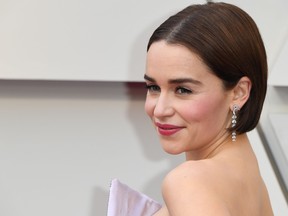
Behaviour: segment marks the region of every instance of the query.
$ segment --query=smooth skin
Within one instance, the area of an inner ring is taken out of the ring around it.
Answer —
[[[161,210],[157,212],[155,216],[273,216],[267,191],[260,174],[257,161],[246,134],[237,135],[237,141],[232,143],[231,134],[227,129],[231,124],[231,111],[236,103],[241,108],[249,98],[251,83],[248,77],[242,77],[234,88],[228,91],[224,89],[222,81],[212,73],[199,56],[189,50],[185,46],[168,44],[164,41],[152,43],[147,55],[146,71],[145,76],[148,91],[145,106],[145,111],[152,121],[159,136],[162,147],[168,154],[178,154],[185,153],[186,161],[168,173],[163,182],[162,191],[165,204]],[[159,125],[172,125],[181,129],[170,135],[163,135],[160,130],[169,130],[169,128],[159,128]]]

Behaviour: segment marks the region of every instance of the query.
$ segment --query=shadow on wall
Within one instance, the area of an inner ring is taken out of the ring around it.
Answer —
[[[119,99],[119,95],[115,93],[115,89],[121,88],[123,84],[119,82],[115,82],[77,81],[50,81],[28,80],[0,80],[0,86],[1,98],[7,98],[11,99],[18,98],[40,99],[42,100],[51,99],[68,100],[72,99],[73,100],[77,99],[84,100],[91,99],[104,100],[114,100]],[[21,91],[18,90],[21,89]]]
[[[103,215],[107,215],[107,211],[109,195],[109,191],[106,191],[99,187],[96,187],[93,191],[92,197],[92,201],[91,205],[92,207],[90,215],[92,216]]]

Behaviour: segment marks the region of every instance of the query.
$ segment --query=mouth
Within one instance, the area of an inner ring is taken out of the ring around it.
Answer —
[[[156,122],[155,124],[157,128],[159,134],[163,136],[170,136],[175,134],[184,128],[185,127],[182,127],[174,125],[168,124],[164,124],[158,123]]]

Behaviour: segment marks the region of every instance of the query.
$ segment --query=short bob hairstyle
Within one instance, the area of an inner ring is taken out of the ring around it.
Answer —
[[[229,90],[236,86],[241,77],[246,76],[251,80],[252,86],[248,100],[239,112],[237,124],[233,130],[240,134],[247,132],[253,129],[257,126],[261,113],[267,89],[267,60],[265,48],[257,26],[251,17],[245,12],[237,6],[225,3],[214,3],[210,2],[205,4],[198,4],[189,6],[176,14],[170,17],[155,30],[149,40],[147,50],[148,51],[152,43],[163,40],[170,44],[177,44],[185,46],[192,52],[197,54],[212,71],[215,75],[223,81],[224,89]]]

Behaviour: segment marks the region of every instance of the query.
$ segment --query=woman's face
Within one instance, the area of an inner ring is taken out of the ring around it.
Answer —
[[[209,68],[204,64],[200,58],[185,47],[180,45],[170,45],[163,41],[152,43],[147,55],[146,70],[145,78],[148,91],[145,106],[145,111],[151,119],[158,133],[163,149],[170,154],[178,154],[186,151],[186,156],[190,154],[191,158],[203,155],[218,142],[222,139],[227,138],[228,133],[226,130],[230,123],[230,116],[231,92],[224,90],[221,80],[213,74]]]

